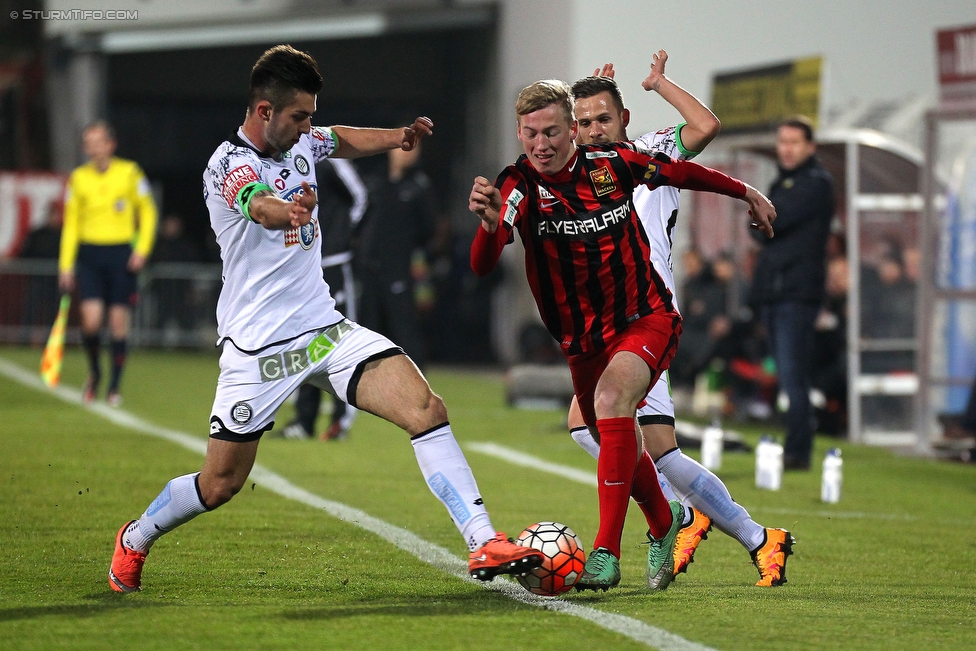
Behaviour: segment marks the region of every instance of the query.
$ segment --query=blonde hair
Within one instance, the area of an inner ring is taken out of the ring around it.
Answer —
[[[570,85],[560,80],[551,79],[538,81],[522,89],[518,96],[516,103],[516,110],[517,116],[527,115],[553,104],[557,104],[566,118],[570,122],[575,121],[573,100]]]

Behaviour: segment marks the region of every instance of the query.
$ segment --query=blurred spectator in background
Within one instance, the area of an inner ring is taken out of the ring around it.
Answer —
[[[56,277],[35,273],[31,273],[26,276],[25,302],[22,323],[29,332],[40,325],[38,337],[28,335],[29,341],[43,341],[57,313],[59,302],[58,282]],[[63,207],[60,201],[51,201],[44,225],[30,232],[24,242],[19,254],[19,258],[34,260],[58,260],[63,216]]]
[[[156,300],[155,328],[162,329],[172,322],[185,331],[193,329],[196,322],[195,303],[191,280],[182,272],[179,277],[169,277],[164,272],[154,278],[152,286]],[[165,263],[193,263],[201,260],[197,247],[184,236],[184,221],[179,215],[169,214],[161,220],[157,239],[151,259],[152,264]]]
[[[103,120],[86,127],[82,134],[84,150],[89,162],[75,169],[69,177],[65,198],[64,223],[60,246],[59,285],[63,292],[72,292],[77,287],[80,302],[82,341],[89,362],[89,375],[83,390],[83,401],[90,403],[95,399],[101,377],[100,354],[100,334],[107,307],[112,365],[107,397],[108,405],[117,406],[122,402],[119,388],[126,357],[131,308],[138,299],[136,274],[141,271],[152,249],[156,233],[156,209],[147,179],[137,163],[114,157],[117,143],[112,128]]]
[[[762,231],[752,230],[752,235],[762,246],[754,277],[751,300],[759,309],[776,365],[779,384],[790,400],[786,415],[787,434],[784,448],[784,469],[809,470],[815,421],[809,398],[811,380],[815,321],[824,297],[826,244],[834,209],[833,180],[817,158],[812,124],[808,118],[798,117],[785,122],[778,128],[776,144],[779,173],[770,190],[769,196],[776,209],[775,238],[768,238]]]
[[[355,261],[360,290],[358,297],[359,324],[395,340],[421,369],[425,366],[427,355],[418,320],[414,281],[412,270],[415,251],[426,247],[435,234],[438,222],[436,203],[429,178],[419,168],[420,146],[410,151],[394,150],[389,151],[387,174],[366,178],[369,206],[358,233]]]
[[[55,260],[59,257],[61,232],[63,221],[63,205],[58,201],[52,201],[49,206],[45,222],[42,226],[30,232],[24,241],[19,257],[26,259],[45,260]]]
[[[861,285],[862,307],[862,336],[871,340],[915,339],[915,312],[916,282],[907,276],[904,254],[901,243],[893,238],[884,242],[879,258],[874,265],[865,264],[862,268]],[[862,409],[865,422],[876,423],[891,429],[911,427],[913,405],[911,401],[896,395],[875,395],[864,401]],[[915,356],[912,350],[866,351],[862,357],[862,372],[869,374],[901,374],[913,372]]]
[[[696,377],[708,364],[712,357],[716,335],[725,336],[723,325],[727,325],[726,313],[728,273],[721,278],[715,274],[716,265],[722,274],[729,267],[728,274],[734,274],[734,266],[719,261],[715,266],[707,264],[697,250],[690,249],[683,254],[685,277],[683,290],[678,294],[681,298],[682,326],[681,343],[671,364],[669,371],[673,383],[678,386],[693,386]]]
[[[814,409],[817,419],[818,431],[833,435],[843,435],[847,428],[847,298],[849,281],[847,260],[844,254],[830,258],[827,263],[826,294],[815,324],[815,339],[812,380]]]
[[[367,190],[354,165],[349,160],[328,158],[315,166],[318,189],[318,219],[321,235],[323,276],[336,302],[336,309],[351,321],[359,321],[353,271],[352,233],[359,225],[368,207]],[[316,422],[321,406],[322,390],[311,384],[303,384],[298,391],[294,419],[281,431],[284,438],[303,439],[312,437],[316,430]],[[357,409],[333,396],[329,427],[320,434],[323,441],[346,439],[356,416]]]

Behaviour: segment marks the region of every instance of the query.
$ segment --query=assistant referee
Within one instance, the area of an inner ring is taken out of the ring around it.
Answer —
[[[137,163],[114,157],[117,143],[111,126],[102,120],[85,128],[82,134],[84,151],[90,161],[72,171],[67,186],[64,207],[64,222],[61,240],[59,266],[59,286],[64,293],[78,289],[83,344],[89,363],[89,374],[83,393],[84,402],[92,402],[96,397],[102,374],[100,362],[100,333],[107,306],[112,368],[106,399],[110,406],[121,405],[119,386],[125,361],[131,308],[137,301],[136,275],[143,267],[152,249],[156,233],[157,213],[146,177]]]

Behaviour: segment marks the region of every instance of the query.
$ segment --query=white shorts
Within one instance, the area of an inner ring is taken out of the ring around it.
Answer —
[[[344,320],[323,330],[312,332],[252,354],[243,352],[227,341],[220,356],[220,372],[210,420],[210,436],[218,439],[243,442],[256,440],[273,426],[276,412],[289,395],[303,383],[307,381],[355,407],[355,391],[364,368],[369,361],[402,354],[402,350],[385,337],[348,320]]]
[[[657,424],[666,424],[674,426],[674,406],[670,390],[669,375],[666,370],[651,388],[645,399],[645,405],[637,409],[638,421],[640,425]]]

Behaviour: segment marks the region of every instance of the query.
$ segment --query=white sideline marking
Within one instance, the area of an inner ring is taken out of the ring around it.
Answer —
[[[492,443],[473,442],[465,445],[466,449],[484,454],[507,461],[515,465],[553,474],[580,483],[592,486],[598,486],[596,474],[572,467],[550,462],[538,457],[504,446]],[[748,511],[752,511],[801,516],[812,516],[828,518],[855,519],[914,520],[914,516],[903,514],[892,514],[861,512],[835,512],[826,510],[816,511],[804,511],[792,509],[760,507],[745,507]]]
[[[337,519],[354,524],[375,534],[432,566],[468,582],[479,584],[519,602],[584,619],[606,629],[663,651],[716,651],[712,648],[689,641],[677,635],[632,618],[607,612],[560,599],[540,597],[526,591],[513,581],[500,577],[489,583],[478,581],[469,576],[466,562],[444,548],[424,540],[411,532],[374,517],[363,511],[316,495],[295,485],[280,475],[256,463],[250,472],[250,478],[274,493],[324,511]],[[52,394],[62,400],[84,408],[120,426],[169,441],[200,454],[206,454],[206,441],[182,432],[159,427],[130,413],[101,404],[83,404],[80,391],[63,387],[48,389],[39,377],[0,357],[0,373],[30,388]]]

